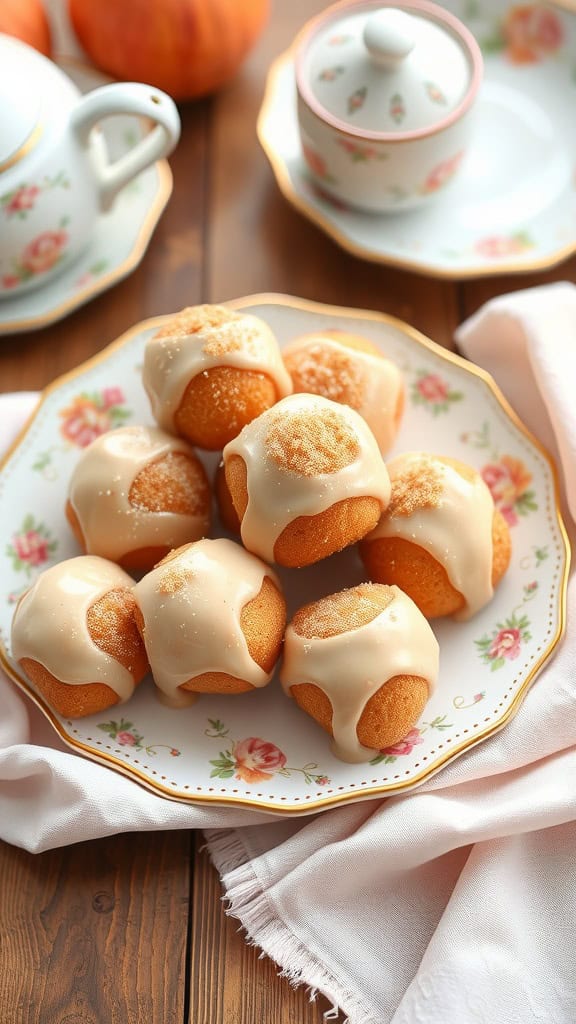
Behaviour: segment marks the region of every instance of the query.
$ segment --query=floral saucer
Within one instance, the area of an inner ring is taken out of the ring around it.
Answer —
[[[151,679],[144,681],[128,704],[73,722],[51,712],[10,657],[10,625],[16,601],[38,574],[50,564],[79,553],[63,512],[67,483],[81,450],[102,432],[125,423],[150,422],[150,412],[140,375],[145,340],[167,319],[163,316],[137,325],[90,361],[49,387],[33,417],[0,468],[0,515],[6,542],[0,552],[0,660],[5,670],[44,712],[61,738],[75,751],[119,771],[155,791],[177,800],[245,805],[280,813],[295,814],[416,786],[454,758],[500,729],[513,716],[541,667],[551,657],[562,635],[569,552],[559,510],[555,471],[548,456],[517,419],[487,374],[433,343],[402,322],[382,314],[326,306],[285,296],[267,295],[239,299],[230,304],[263,317],[283,344],[298,335],[334,327],[369,337],[402,368],[407,392],[406,410],[393,453],[425,447],[471,463],[480,470],[512,531],[513,561],[491,604],[468,622],[438,621],[432,624],[440,642],[441,666],[439,684],[420,720],[402,742],[380,752],[369,764],[347,765],[332,756],[328,736],[285,695],[276,679],[262,691],[235,696],[202,695],[191,708],[175,711],[158,702]],[[355,548],[303,570],[280,570],[290,613],[306,602],[359,582],[364,576]],[[211,479],[219,456],[204,456]],[[224,533],[216,521],[212,535]]]
[[[172,176],[168,163],[163,160],[143,172],[122,190],[110,211],[100,216],[90,245],[81,258],[45,285],[12,298],[8,295],[0,300],[0,335],[20,332],[46,326],[62,318],[129,274],[142,259],[154,230],[172,191]],[[133,116],[121,115],[103,122],[102,127],[111,157],[115,159],[130,147],[136,139],[146,133],[146,127],[140,119]],[[72,60],[61,59],[57,63],[84,93],[110,81],[95,70]],[[0,195],[0,220],[3,210],[9,210],[12,215],[25,216],[39,189],[35,187],[22,189],[16,194]],[[44,182],[42,188],[66,188],[65,176]],[[36,272],[42,269],[41,259],[44,249],[35,253],[33,241],[30,246]]]
[[[484,53],[485,77],[477,103],[477,123],[473,144],[453,182],[450,166],[439,165],[426,183],[428,190],[441,190],[436,202],[412,211],[379,215],[353,210],[317,187],[308,175],[306,160],[329,183],[331,169],[313,153],[302,154],[298,130],[292,50],[280,57],[271,69],[258,123],[258,135],[284,196],[344,248],[362,258],[451,279],[526,272],[551,267],[576,252],[576,13],[548,4],[512,4],[498,0],[447,0],[443,5],[455,14],[473,31]],[[350,144],[350,161],[367,163],[377,155],[373,148]],[[338,46],[345,46],[346,37],[335,37],[335,63]]]

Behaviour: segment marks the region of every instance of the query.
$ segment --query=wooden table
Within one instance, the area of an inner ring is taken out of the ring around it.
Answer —
[[[0,1021],[7,1024],[319,1024],[328,1004],[322,999],[311,1005],[304,990],[293,991],[271,963],[245,944],[234,921],[224,916],[218,879],[201,847],[201,837],[184,831],[121,835],[33,856],[0,843]],[[137,321],[196,303],[219,301],[263,291],[283,292],[330,303],[385,311],[403,319],[449,348],[456,324],[495,294],[562,278],[576,282],[576,258],[548,274],[451,284],[363,262],[345,253],[287,204],[280,194],[255,135],[255,122],[268,66],[309,16],[324,6],[319,0],[274,0],[271,22],[241,74],[219,97],[181,107],[184,134],[172,161],[175,190],[140,267],[133,275],[55,327],[0,341],[0,390],[37,389],[95,353]]]

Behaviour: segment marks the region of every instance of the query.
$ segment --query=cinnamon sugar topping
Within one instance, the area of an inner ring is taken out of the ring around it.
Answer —
[[[273,417],[265,437],[266,447],[270,458],[285,470],[306,477],[336,473],[353,463],[358,457],[360,450],[358,438],[344,418],[328,408],[313,412],[297,411]]]
[[[416,462],[412,461],[396,475],[391,475],[392,490],[390,503],[387,513],[388,517],[409,517],[419,510],[438,507],[443,490],[442,467],[439,463],[434,464],[428,459],[424,457]]]
[[[286,366],[293,379],[295,391],[312,393],[321,395],[336,402],[345,403],[356,409],[360,408],[364,397],[366,373],[362,372],[363,366],[359,361],[357,355],[351,356],[343,350],[338,351],[334,345],[328,345],[320,342],[298,350],[293,354],[287,353],[285,357]]]
[[[205,304],[192,307],[188,307],[176,314],[162,327],[155,333],[154,338],[166,338],[194,334],[216,328],[228,323],[242,319],[239,314],[222,306]]]
[[[161,576],[158,582],[157,588],[157,592],[161,594],[174,594],[188,585],[194,577],[194,573],[191,568],[177,567],[169,567]]]
[[[365,583],[319,600],[302,608],[295,614],[292,624],[295,633],[306,638],[325,638],[360,628],[370,622],[384,611],[395,598],[395,591],[390,587],[385,585]]]

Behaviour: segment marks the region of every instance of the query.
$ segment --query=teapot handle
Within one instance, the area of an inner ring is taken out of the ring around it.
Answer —
[[[110,164],[98,154],[95,160],[101,207],[104,211],[110,208],[116,195],[125,184],[151,164],[172,152],[180,137],[180,118],[173,100],[163,92],[145,84],[131,82],[108,85],[95,89],[80,99],[71,116],[72,129],[82,146],[87,147],[91,130],[101,119],[112,115],[125,114],[147,117],[156,122],[156,126],[119,159]]]

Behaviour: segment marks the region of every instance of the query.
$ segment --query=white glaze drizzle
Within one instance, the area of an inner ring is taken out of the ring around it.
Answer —
[[[349,407],[318,396],[307,394],[295,394],[286,398],[244,428],[239,435],[224,447],[224,462],[233,454],[239,455],[247,466],[248,505],[241,523],[241,538],[248,549],[268,561],[274,561],[274,547],[283,530],[299,516],[313,516],[346,499],[367,495],[379,500],[384,510],[387,506],[390,495],[389,477],[374,436],[361,416]],[[269,456],[266,439],[271,417],[306,412],[312,419],[327,409],[336,412],[357,437],[360,452],[353,462],[336,472],[307,476],[299,475],[284,468]]]
[[[330,700],[333,711],[332,726],[333,736],[332,749],[336,757],[351,764],[369,761],[378,751],[361,745],[356,730],[366,704],[382,685],[398,675],[409,675],[425,678],[432,693],[438,676],[439,645],[429,624],[412,600],[397,587],[391,586],[395,596],[388,606],[370,622],[358,628],[326,638],[309,638],[297,634],[291,623],[286,630],[281,680],[284,689],[289,695],[291,686],[304,683],[312,683],[320,688]]]
[[[318,348],[332,350],[338,358],[343,355],[353,361],[358,374],[360,394],[353,406],[368,424],[378,443],[380,450],[383,454],[389,450],[397,434],[396,412],[399,398],[403,388],[402,376],[399,369],[391,360],[359,350],[349,348],[321,334],[304,336],[293,341],[283,349],[283,355],[304,351],[313,362]]]
[[[209,524],[209,510],[194,515],[169,512],[151,511],[132,505],[129,499],[130,488],[137,475],[147,466],[172,453],[182,453],[194,459],[195,455],[190,446],[154,427],[130,426],[111,431],[97,438],[83,451],[72,475],[69,486],[69,499],[78,519],[88,552],[117,561],[129,552],[150,547],[174,548],[203,536]]]
[[[273,675],[264,671],[251,657],[241,626],[240,618],[243,607],[258,595],[267,576],[280,588],[276,574],[258,559],[229,539],[201,540],[187,547],[176,556],[148,573],[133,589],[144,620],[144,640],[155,683],[173,705],[188,703],[189,694],[177,689],[184,683],[205,672],[223,672],[245,680],[255,687],[264,687]],[[174,574],[182,579],[182,585],[173,587]]]
[[[209,326],[196,332],[165,337],[153,337],[146,343],[142,380],[151,404],[153,415],[160,426],[175,433],[175,417],[190,380],[198,374],[218,366],[226,366],[265,374],[274,382],[279,399],[292,392],[291,379],[284,366],[276,339],[268,325],[258,318],[248,314],[240,314],[218,326]],[[240,345],[220,353],[207,351],[211,347],[226,346],[228,338]]]
[[[465,608],[454,616],[458,620],[467,620],[490,601],[493,595],[492,576],[493,554],[493,541],[492,537],[494,506],[490,491],[477,472],[473,481],[467,480],[451,466],[431,456],[418,452],[409,452],[398,456],[387,464],[393,487],[394,479],[412,466],[417,467],[423,461],[436,467],[442,487],[438,505],[418,510],[410,515],[384,515],[378,525],[366,538],[366,542],[383,537],[398,537],[418,545],[432,555],[445,569],[451,584],[465,598]]]
[[[133,579],[120,568],[107,560],[94,556],[80,556],[56,564],[41,574],[17,605],[13,620],[11,637],[12,653],[17,661],[28,658],[40,663],[57,679],[69,685],[80,685],[88,683],[104,683],[114,691],[121,702],[128,700],[134,691],[134,681],[131,672],[94,643],[89,633],[86,616],[90,607],[111,590],[133,588]]]

